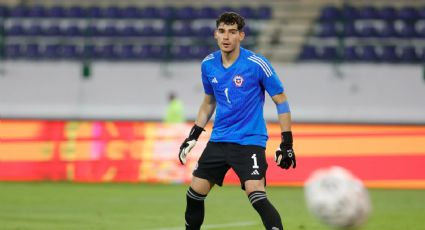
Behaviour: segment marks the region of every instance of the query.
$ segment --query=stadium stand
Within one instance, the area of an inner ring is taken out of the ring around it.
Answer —
[[[81,58],[88,58],[96,60],[120,60],[127,61],[143,59],[156,60],[182,60],[199,59],[208,54],[216,46],[212,35],[215,27],[214,20],[221,12],[231,10],[239,12],[248,19],[252,20],[256,27],[247,27],[246,31],[251,36],[243,42],[245,47],[251,48],[255,46],[257,41],[256,36],[264,23],[272,17],[270,6],[264,5],[251,6],[245,5],[230,7],[226,5],[203,6],[181,5],[139,5],[135,4],[125,5],[118,4],[106,5],[99,2],[95,5],[86,6],[80,1],[72,1],[74,5],[42,4],[38,1],[28,1],[28,4],[14,4],[0,5],[0,15],[4,30],[4,58],[11,59],[77,60]]]
[[[413,64],[423,62],[425,55],[423,52],[424,43],[423,38],[425,19],[422,12],[425,11],[425,5],[408,5],[409,1],[404,5],[391,5],[391,1],[377,1],[385,4],[383,5],[372,5],[368,4],[362,5],[353,1],[348,1],[339,5],[334,4],[321,6],[320,12],[313,24],[300,53],[298,60],[306,62],[317,61],[369,62],[378,63],[409,63]],[[331,48],[329,44],[333,45]]]

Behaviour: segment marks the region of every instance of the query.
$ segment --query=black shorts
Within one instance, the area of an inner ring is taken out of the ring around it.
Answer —
[[[235,143],[215,142],[208,142],[206,147],[203,152],[193,173],[194,176],[205,179],[217,185],[222,186],[224,178],[228,170],[232,168],[240,179],[242,189],[244,189],[244,184],[246,180],[260,180],[265,177],[268,165],[266,159],[264,147],[253,145],[240,145]]]

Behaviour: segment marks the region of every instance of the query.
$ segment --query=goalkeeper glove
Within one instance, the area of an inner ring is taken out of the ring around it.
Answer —
[[[184,165],[186,162],[186,157],[187,155],[195,145],[202,131],[206,131],[201,127],[200,127],[195,124],[192,128],[191,130],[188,138],[186,138],[180,147],[179,155],[178,156],[181,164]]]
[[[293,149],[293,142],[292,133],[291,131],[281,132],[282,140],[280,146],[277,150],[275,156],[275,161],[280,168],[288,169],[292,166],[294,168],[296,168],[296,160],[295,155]]]

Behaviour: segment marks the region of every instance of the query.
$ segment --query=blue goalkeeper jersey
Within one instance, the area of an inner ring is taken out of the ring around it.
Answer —
[[[203,87],[206,94],[215,96],[216,100],[216,109],[215,119],[210,141],[215,142],[228,142],[237,143],[243,145],[256,145],[265,147],[268,138],[265,119],[264,121],[263,108],[265,100],[265,90],[271,97],[284,92],[283,86],[276,73],[267,59],[248,50],[241,47],[239,57],[230,67],[226,68],[222,65],[221,51],[219,50],[207,56],[202,62],[201,66]]]

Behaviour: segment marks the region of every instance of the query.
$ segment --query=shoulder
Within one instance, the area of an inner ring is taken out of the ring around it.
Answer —
[[[263,56],[259,54],[257,54],[251,51],[247,50],[246,57],[247,62],[250,63],[256,67],[261,69],[266,75],[266,76],[270,77],[273,73],[271,65],[269,61]]]
[[[212,53],[211,53],[205,57],[202,61],[202,64],[207,63],[212,61],[210,60],[213,60],[218,57],[218,52],[220,51],[216,51]]]

